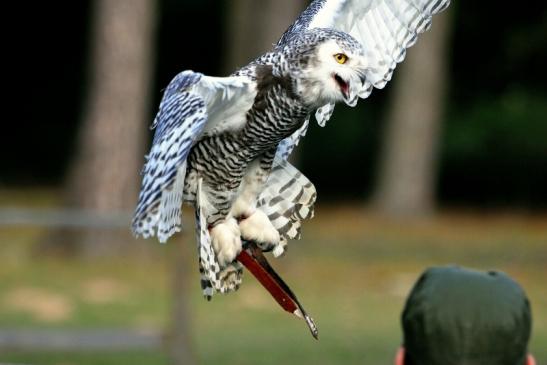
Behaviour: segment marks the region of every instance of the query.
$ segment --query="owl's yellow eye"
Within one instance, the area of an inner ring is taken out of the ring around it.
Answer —
[[[340,64],[345,64],[348,60],[348,56],[344,54],[340,53],[335,55],[334,56],[335,60]]]

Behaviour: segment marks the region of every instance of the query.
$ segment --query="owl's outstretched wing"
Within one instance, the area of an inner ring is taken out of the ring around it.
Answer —
[[[142,186],[132,224],[133,234],[146,238],[156,235],[161,242],[165,242],[170,236],[181,229],[181,209],[187,158],[191,148],[205,133],[214,134],[230,128],[236,128],[238,124],[245,123],[245,115],[251,107],[256,95],[255,83],[246,77],[214,78],[190,71],[184,71],[175,77],[166,89],[156,117],[152,126],[155,130],[152,146],[142,173],[143,177]]]
[[[446,9],[450,5],[450,0],[315,0],[310,5],[280,39],[277,46],[283,46],[296,34],[313,28],[333,28],[350,34],[361,43],[365,51],[368,65],[366,72],[366,80],[359,95],[362,98],[367,98],[374,88],[383,88],[391,78],[396,65],[404,60],[408,48],[415,44],[419,34],[430,28],[432,16]],[[328,105],[324,107],[329,113],[322,112],[317,114],[317,119],[323,126],[332,113],[332,106]]]

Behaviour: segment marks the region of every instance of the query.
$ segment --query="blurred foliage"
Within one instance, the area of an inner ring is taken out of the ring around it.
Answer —
[[[344,105],[338,105],[331,119],[323,129],[314,124],[309,130],[306,137],[300,143],[301,158],[300,164],[306,176],[316,185],[318,192],[324,200],[335,199],[343,199],[347,200],[356,199],[361,200],[372,192],[375,171],[380,145],[380,134],[382,130],[382,107],[386,104],[388,92],[383,90],[375,92],[374,100],[366,100],[355,108],[350,108]]]
[[[485,99],[471,105],[464,110],[452,110],[445,128],[440,178],[441,196],[455,203],[465,194],[466,200],[481,204],[493,203],[503,206],[515,205],[543,207],[547,206],[547,114],[547,106],[546,99],[522,90],[513,90],[499,97]]]
[[[547,79],[544,62],[547,57],[547,4],[534,0],[521,7],[509,6],[492,7],[488,2],[454,1],[452,8],[454,19],[450,71],[450,83],[444,135],[440,151],[439,198],[444,203],[533,207],[546,207],[547,165],[546,121]],[[1,185],[59,184],[62,180],[65,169],[70,160],[86,88],[86,67],[92,3],[88,0],[67,4],[34,4],[31,11],[20,9],[24,14],[22,25],[32,31],[16,33],[13,53],[17,55],[16,91],[11,94],[24,104],[10,108],[24,111],[24,121],[18,116],[4,126],[6,138],[0,146]],[[340,106],[326,129],[312,128],[301,149],[302,169],[315,183],[324,198],[362,198],[368,196],[372,188],[384,118],[391,87],[385,91],[375,91],[371,97],[353,110]],[[154,98],[150,101],[151,119],[161,97],[161,91],[175,74],[184,69],[191,69],[218,76],[223,66],[225,17],[228,1],[161,0],[159,9],[158,51]]]

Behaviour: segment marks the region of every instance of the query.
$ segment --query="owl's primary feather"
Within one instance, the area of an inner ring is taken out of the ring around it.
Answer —
[[[185,201],[195,207],[200,271],[204,294],[210,298],[215,291],[224,293],[238,288],[241,282],[241,266],[234,260],[241,248],[241,240],[253,240],[264,250],[272,250],[275,256],[282,254],[289,239],[299,238],[302,220],[312,217],[316,194],[313,184],[286,161],[290,153],[306,133],[312,114],[323,127],[333,114],[337,101],[354,107],[359,98],[367,98],[374,88],[383,88],[390,79],[397,64],[404,59],[407,48],[415,44],[418,34],[428,29],[433,15],[445,9],[450,0],[315,0],[281,38],[272,51],[258,58],[229,77],[214,78],[191,71],[185,71],[176,76],[166,89],[154,123],[155,137],[143,171],[143,183],[132,225],[134,234],[145,237],[157,236],[162,243],[181,229],[181,206]]]

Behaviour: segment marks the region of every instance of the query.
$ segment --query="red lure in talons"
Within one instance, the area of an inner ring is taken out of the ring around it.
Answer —
[[[318,340],[318,329],[314,321],[306,312],[290,288],[273,269],[269,264],[260,248],[258,248],[254,242],[245,242],[244,248],[236,259],[247,268],[264,287],[276,301],[284,310],[297,316],[305,320],[313,337]]]

